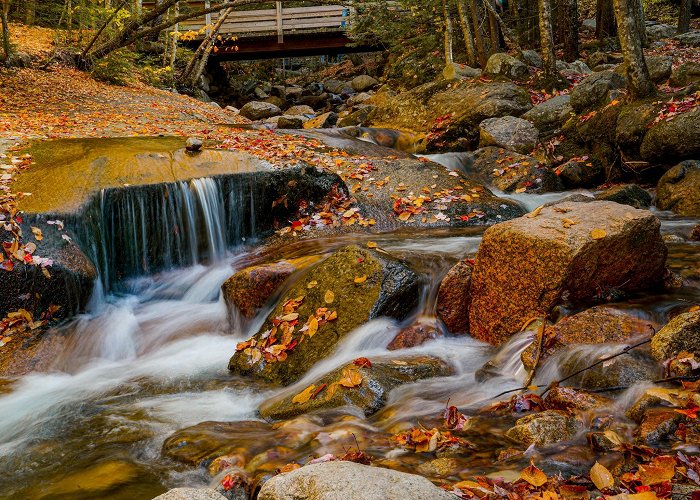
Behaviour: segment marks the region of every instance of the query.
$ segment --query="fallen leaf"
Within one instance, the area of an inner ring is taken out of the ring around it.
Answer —
[[[316,385],[312,384],[301,392],[292,398],[292,402],[296,404],[302,404],[308,402],[312,397],[316,389]]]
[[[315,288],[318,284],[319,283],[315,280],[311,281],[307,284],[307,289],[311,289]]]
[[[545,473],[532,464],[530,466],[522,470],[519,478],[536,487],[541,486],[547,482],[547,477]]]
[[[607,234],[605,230],[596,228],[591,231],[591,235],[592,239],[597,240],[605,238]]]
[[[377,248],[377,243],[372,241],[370,241],[367,243],[367,247],[371,249]]]
[[[592,468],[590,470],[590,477],[592,481],[595,485],[598,490],[602,490],[610,488],[614,485],[614,479],[612,475],[606,467],[600,464],[596,461]]]
[[[529,218],[533,218],[539,215],[542,210],[544,207],[544,205],[540,205],[531,212],[526,215]]]
[[[364,276],[354,278],[354,282],[358,284],[364,283],[367,279],[367,277],[366,275],[362,275]]]
[[[342,373],[342,377],[338,382],[341,386],[349,388],[353,388],[361,385],[363,379],[361,373],[355,368],[345,368]]]
[[[330,290],[328,290],[325,292],[324,299],[325,303],[327,303],[329,304],[334,302],[335,296],[334,292]]]
[[[353,364],[359,367],[371,368],[372,367],[372,363],[371,362],[368,358],[364,357],[360,357],[353,360]]]
[[[651,486],[669,481],[674,477],[676,462],[674,458],[670,456],[659,456],[654,458],[650,464],[642,465],[639,466],[638,474],[641,480],[643,485]]]

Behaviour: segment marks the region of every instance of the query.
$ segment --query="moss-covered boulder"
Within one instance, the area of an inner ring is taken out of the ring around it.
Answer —
[[[548,313],[557,303],[583,304],[606,299],[612,289],[631,292],[647,289],[662,280],[667,250],[660,234],[660,223],[652,213],[611,202],[596,201],[588,203],[568,202],[542,208],[538,212],[493,226],[486,231],[476,257],[476,264],[472,275],[469,323],[471,336],[495,344],[501,344],[521,329],[527,319]]]
[[[400,385],[438,376],[447,376],[453,373],[452,368],[441,359],[429,356],[414,356],[394,359],[371,359],[361,358],[338,368],[325,375],[299,392],[287,393],[278,398],[266,401],[258,410],[263,418],[271,418],[276,420],[287,419],[304,413],[346,406],[355,406],[360,408],[367,417],[382,408],[386,401],[390,390]]]
[[[656,162],[668,165],[678,161],[700,157],[700,108],[696,110],[682,113],[674,117],[670,121],[662,120],[652,126],[645,135],[640,148],[640,154],[643,161]]]
[[[680,314],[674,318],[653,336],[651,344],[651,351],[654,358],[660,361],[665,360],[685,351],[700,356],[700,311],[694,311]]]
[[[257,333],[247,341],[239,344],[229,363],[229,369],[237,374],[249,375],[283,385],[293,384],[314,364],[330,355],[344,336],[357,327],[376,317],[385,316],[402,319],[418,304],[422,279],[403,263],[383,252],[365,249],[353,245],[338,250],[324,261],[315,266],[293,287],[283,297]]]
[[[692,83],[700,81],[700,63],[692,61],[689,61],[676,67],[672,72],[671,77],[669,80],[669,85],[677,87],[683,87],[691,84]]]
[[[520,153],[493,146],[487,146],[474,151],[474,161],[472,167],[474,177],[505,192],[548,192],[561,190],[563,186],[560,180],[554,171],[534,158]]]
[[[700,161],[696,160],[688,160],[680,163],[669,170],[663,175],[659,181],[657,188],[657,196],[656,203],[657,207],[663,210],[671,210],[680,215],[696,217],[700,217]]]
[[[594,73],[583,80],[570,92],[570,104],[575,111],[579,113],[592,108],[604,102],[608,97],[610,92],[625,86],[626,80],[624,77],[613,71],[608,70]]]

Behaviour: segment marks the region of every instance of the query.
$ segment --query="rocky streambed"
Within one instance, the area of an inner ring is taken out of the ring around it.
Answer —
[[[697,220],[651,207],[652,195],[635,185],[604,191],[546,193],[503,184],[478,164],[489,148],[464,162],[432,157],[456,169],[331,132],[271,137],[258,131],[232,131],[234,144],[187,154],[180,139],[60,141],[33,146],[34,164],[12,188],[34,193],[20,201],[25,235],[42,235],[36,250],[53,261],[47,278],[39,266],[19,265],[3,274],[2,312],[62,306],[52,323],[22,333],[3,349],[0,406],[0,489],[7,498],[151,498],[174,487],[212,488],[229,498],[289,498],[340,489],[351,499],[377,489],[386,498],[451,498],[445,488],[467,495],[475,475],[516,481],[532,460],[546,475],[560,474],[585,490],[595,491],[588,474],[596,460],[619,478],[657,455],[697,454],[696,386],[700,257],[689,235]],[[670,170],[656,194],[659,207],[691,206],[699,191],[679,196],[679,186],[692,182],[693,164]],[[169,498],[216,497],[214,492],[175,491]],[[695,488],[689,475],[673,488]],[[543,179],[533,165],[525,174]]]

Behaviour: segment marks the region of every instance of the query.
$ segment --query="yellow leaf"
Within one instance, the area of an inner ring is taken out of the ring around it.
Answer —
[[[377,248],[377,243],[375,242],[370,241],[367,243],[367,247],[371,249]]]
[[[591,231],[591,235],[592,239],[597,240],[605,238],[607,234],[605,230],[597,228]]]
[[[578,224],[578,221],[576,221],[571,219],[563,218],[562,221],[563,225],[565,228],[569,228],[574,225]]]
[[[296,320],[299,316],[299,314],[297,313],[290,313],[280,317],[281,321],[286,322],[290,322]]]
[[[595,485],[598,490],[602,490],[610,488],[614,485],[614,479],[612,475],[606,467],[600,464],[596,461],[590,471],[590,477],[592,481]]]
[[[408,221],[410,218],[412,214],[410,212],[404,211],[399,215],[398,219],[402,221]]]
[[[363,379],[361,373],[355,368],[345,368],[342,373],[342,377],[338,382],[341,386],[349,388],[353,388],[361,385]]]
[[[358,283],[363,283],[367,280],[367,276],[366,275],[362,275],[364,276],[354,278],[354,282],[360,284]]]
[[[541,486],[547,482],[547,477],[545,473],[532,464],[530,466],[522,470],[519,478],[536,487]]]
[[[315,288],[318,284],[318,283],[315,279],[307,284],[307,288],[310,289]]]
[[[292,399],[292,403],[301,404],[308,402],[312,396],[316,388],[316,386],[312,384],[312,385],[308,387],[298,394]]]
[[[540,205],[527,215],[528,218],[533,218],[539,215],[542,210],[544,207],[544,205]]]
[[[643,485],[651,486],[656,484],[660,484],[670,480],[674,477],[676,462],[674,458],[670,456],[659,456],[654,458],[650,464],[639,466],[638,474],[641,480]]]
[[[335,296],[335,295],[333,291],[329,290],[328,289],[325,293],[324,297],[324,301],[329,304],[334,302]]]
[[[41,241],[43,238],[42,230],[36,227],[31,227],[32,233],[33,233],[35,238],[37,241]]]
[[[308,329],[306,333],[309,337],[313,337],[314,334],[318,331],[318,327],[319,327],[317,318],[315,316],[311,316],[309,320],[308,325]]]

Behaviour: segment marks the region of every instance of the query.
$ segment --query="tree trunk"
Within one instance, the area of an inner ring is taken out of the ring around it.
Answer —
[[[515,50],[519,56],[522,56],[522,50],[518,42],[516,35],[510,30],[496,10],[492,3],[488,0],[484,0],[483,4],[490,13],[493,16],[501,30],[506,41],[510,46],[509,48]]]
[[[561,28],[563,47],[564,61],[571,62],[579,58],[579,25],[577,0],[561,0],[561,14],[559,17],[562,22],[558,24]]]
[[[457,0],[457,5],[460,25],[462,30],[467,56],[467,65],[474,67],[477,63],[477,53],[472,28],[467,17],[466,8],[464,4],[464,0]]]
[[[447,0],[442,0],[444,23],[444,43],[445,61],[445,65],[448,66],[454,62],[453,55],[453,27],[449,9]]]
[[[212,50],[214,47],[218,33],[226,19],[233,11],[233,8],[229,8],[220,14],[219,18],[210,33],[202,43],[200,47],[204,46],[204,48],[197,66],[189,81],[193,89],[196,89],[197,83],[205,68]],[[196,60],[197,55],[196,53],[189,65],[188,63],[188,69]]]
[[[615,18],[613,7],[613,0],[597,0],[596,9],[596,37],[601,40],[610,37],[615,36],[617,32],[617,28]]]
[[[499,30],[495,15],[495,8],[493,9],[488,9],[489,29],[490,38],[491,52],[492,53],[498,52],[500,47],[499,38]],[[484,0],[490,7],[493,7],[494,0]]]
[[[627,67],[628,89],[630,96],[634,99],[642,98],[655,93],[656,89],[651,80],[642,49],[642,42],[638,27],[638,21],[639,11],[635,4],[636,0],[613,0],[618,32],[621,48]]]
[[[36,0],[25,0],[25,22],[28,26],[32,26],[35,22],[36,6]]]
[[[476,0],[470,0],[470,5],[472,21],[479,61],[482,68],[485,67],[489,55],[486,50],[480,29],[479,22],[479,12]]]
[[[692,4],[692,0],[681,0],[680,4],[680,8],[678,26],[678,30],[677,30],[679,34],[686,33],[690,30],[690,25]]]
[[[557,72],[556,67],[556,56],[555,58],[551,13],[552,15],[551,0],[539,0],[539,26],[540,36],[541,54],[543,63],[544,79],[547,81],[554,81]]]
[[[643,0],[633,0],[632,3],[636,12],[635,20],[636,24],[636,28],[639,34],[640,39],[642,47],[648,47],[648,40],[646,32],[645,17],[644,9],[643,4]]]
[[[174,90],[175,87],[175,69],[177,54],[177,50],[179,31],[179,24],[175,24],[172,35],[172,44],[171,49],[170,60],[169,64],[171,72],[171,83]],[[175,15],[176,17],[179,13],[179,2],[174,5]]]
[[[0,0],[0,15],[2,27],[3,44],[4,58],[4,62],[7,62],[9,60],[11,53],[10,39],[9,28],[9,23],[8,18],[11,0]]]
[[[118,7],[114,11],[98,30],[82,52],[80,57],[84,59],[94,44],[98,39],[104,30],[126,4],[130,0],[122,0]]]

